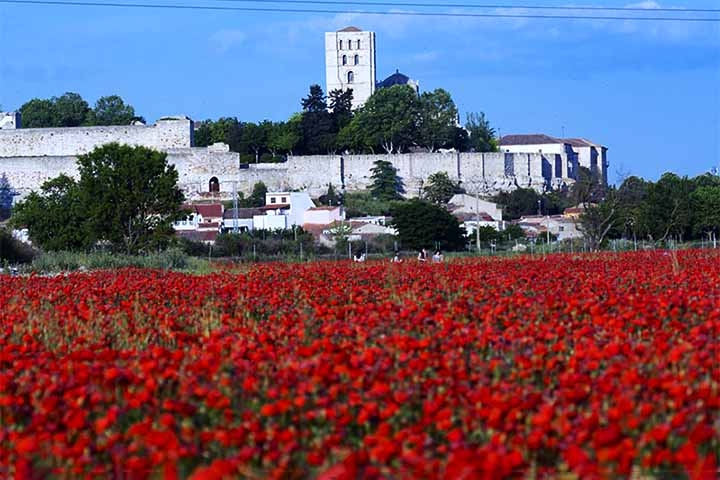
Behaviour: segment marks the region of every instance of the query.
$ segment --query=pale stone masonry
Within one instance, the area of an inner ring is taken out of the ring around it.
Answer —
[[[326,95],[335,90],[345,90],[352,89],[353,93],[352,109],[362,106],[376,90],[376,55],[375,32],[363,31],[356,27],[348,27],[336,32],[325,32]]]
[[[241,165],[238,153],[230,152],[226,144],[217,144],[206,147],[194,147],[192,120],[182,117],[166,117],[153,125],[35,129],[0,129],[0,174],[5,173],[13,187],[23,196],[39,188],[43,182],[60,174],[77,175],[76,157],[107,143],[113,142],[153,148],[167,153],[169,162],[178,170],[180,186],[190,200],[201,197],[230,198],[234,185],[240,193],[249,194],[256,182],[263,181],[271,191],[306,191],[314,197],[325,193],[329,183],[337,189],[362,190],[371,185],[371,170],[377,160],[388,160],[394,165],[405,186],[407,196],[417,196],[431,174],[444,170],[468,191],[489,195],[522,187],[541,191],[558,188],[573,183],[578,170],[578,155],[548,151],[529,153],[498,152],[494,153],[418,153],[391,155],[334,155],[291,157],[283,163]]]

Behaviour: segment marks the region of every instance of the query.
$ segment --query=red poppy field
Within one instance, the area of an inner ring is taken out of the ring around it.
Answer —
[[[720,444],[720,254],[710,251],[688,251],[501,259],[462,260],[443,264],[336,263],[272,264],[202,276],[168,272],[131,270],[47,277],[0,277],[0,478],[318,478],[322,479],[391,478],[666,478],[716,479]]]

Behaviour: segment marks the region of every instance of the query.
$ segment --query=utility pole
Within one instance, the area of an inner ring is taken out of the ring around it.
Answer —
[[[239,230],[238,223],[239,216],[238,211],[237,184],[237,180],[233,180],[233,199],[234,217],[234,221],[233,234],[237,234]]]
[[[479,224],[480,220],[479,211],[479,194],[477,188],[475,193],[476,205],[476,246],[478,254],[480,254],[481,250],[480,245],[480,233],[479,229],[480,225]]]

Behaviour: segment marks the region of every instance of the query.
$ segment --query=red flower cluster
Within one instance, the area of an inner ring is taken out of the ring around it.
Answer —
[[[140,270],[28,278],[0,276],[0,478],[317,478],[321,479],[390,478],[614,478],[675,472],[693,479],[716,479],[720,439],[720,255],[704,250],[676,254],[664,252],[459,261],[445,264],[318,263],[299,265],[273,264],[203,276]]]

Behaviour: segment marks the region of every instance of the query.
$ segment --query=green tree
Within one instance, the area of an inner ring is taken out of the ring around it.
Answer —
[[[271,123],[266,121],[260,124],[250,122],[243,124],[242,133],[242,142],[245,147],[243,150],[248,150],[254,154],[256,163],[258,163],[260,155],[263,149],[267,145],[269,133],[271,133],[272,125]]]
[[[693,186],[692,181],[685,177],[680,177],[672,173],[664,173],[656,183],[652,183],[648,186],[646,196],[640,209],[640,228],[647,237],[655,241],[664,241],[671,237],[687,238],[691,236],[692,207],[690,197]]]
[[[184,198],[177,185],[178,174],[174,166],[167,164],[167,154],[143,147],[134,147],[115,143],[102,146],[78,158],[79,181],[78,186],[87,216],[88,229],[98,240],[110,242],[113,249],[131,254],[163,245],[173,234],[172,223],[183,216],[180,207]]]
[[[86,225],[87,218],[81,198],[79,188],[75,180],[65,175],[60,175],[44,183],[40,188],[40,192],[31,192],[24,201],[18,203],[15,207],[10,223],[17,228],[28,228],[29,235],[34,244],[45,250],[80,250],[90,247],[96,239],[92,232],[86,230]]]
[[[275,123],[269,135],[267,143],[269,149],[274,156],[279,152],[291,155],[298,144],[300,140],[300,128],[301,116],[295,114],[291,119],[286,122]]]
[[[597,203],[589,204],[585,204],[585,210],[580,216],[576,227],[581,231],[591,250],[597,250],[603,246],[608,238],[611,238],[613,230],[621,230],[623,220],[621,215],[616,191],[613,189],[607,192],[606,198]]]
[[[266,195],[268,190],[266,185],[261,181],[254,184],[252,191],[250,195],[247,200],[247,207],[261,207],[265,205]]]
[[[89,105],[78,93],[68,92],[60,96],[51,100],[54,104],[56,122],[55,126],[62,127],[76,127],[81,125],[86,122],[90,109]]]
[[[335,149],[336,135],[333,118],[327,109],[327,104],[322,88],[318,85],[312,85],[308,96],[302,100],[303,111],[300,126],[301,137],[300,144],[302,153],[309,155],[325,154]]]
[[[455,142],[456,130],[457,130],[458,110],[450,94],[446,91],[442,89],[437,89],[432,92],[424,92],[420,97],[420,106],[421,118],[419,128],[419,143],[430,152],[434,151],[438,148],[444,148],[452,146]]]
[[[369,189],[373,198],[383,201],[400,200],[404,191],[403,182],[397,173],[396,169],[391,162],[384,160],[377,160],[371,170],[371,176],[372,182]]]
[[[691,195],[691,202],[693,214],[693,229],[696,236],[712,233],[716,236],[720,231],[720,186],[700,186],[693,191]]]
[[[437,244],[442,250],[459,250],[465,248],[465,233],[457,219],[446,208],[418,199],[413,199],[409,201],[396,203],[392,208],[393,226],[397,229],[400,242],[404,248],[417,249],[431,247]]]
[[[330,92],[328,98],[328,105],[331,115],[336,133],[340,131],[352,121],[352,105],[353,93],[352,89],[345,90],[345,91],[337,89]]]
[[[327,192],[319,197],[319,200],[322,205],[335,206],[340,205],[341,200],[340,195],[337,194],[332,184],[328,184]]]
[[[92,125],[108,126],[109,125],[129,125],[136,117],[134,108],[130,105],[125,104],[124,100],[119,95],[111,95],[109,96],[104,96],[98,99],[90,115],[88,123]]]
[[[424,198],[433,203],[440,204],[447,204],[450,200],[459,190],[458,184],[450,179],[449,175],[444,170],[430,175],[423,189]]]
[[[471,113],[467,114],[466,123],[465,127],[469,134],[469,145],[472,150],[476,152],[494,152],[498,151],[498,142],[495,131],[491,126],[484,113]]]
[[[538,202],[541,201],[541,196],[535,190],[519,188],[510,192],[502,192],[494,197],[493,201],[503,206],[503,218],[506,220],[516,220],[523,216],[539,214],[538,213],[542,206],[542,202],[539,207]]]
[[[375,92],[355,115],[350,125],[357,124],[351,129],[357,137],[354,143],[371,150],[382,149],[388,154],[405,152],[409,146],[419,143],[418,128],[421,122],[421,108],[420,101],[415,91],[407,85],[396,85],[389,88],[384,88]]]
[[[22,124],[23,128],[46,128],[59,126],[58,115],[53,101],[48,99],[40,99],[36,98],[29,101],[22,105],[19,110],[22,118]]]

